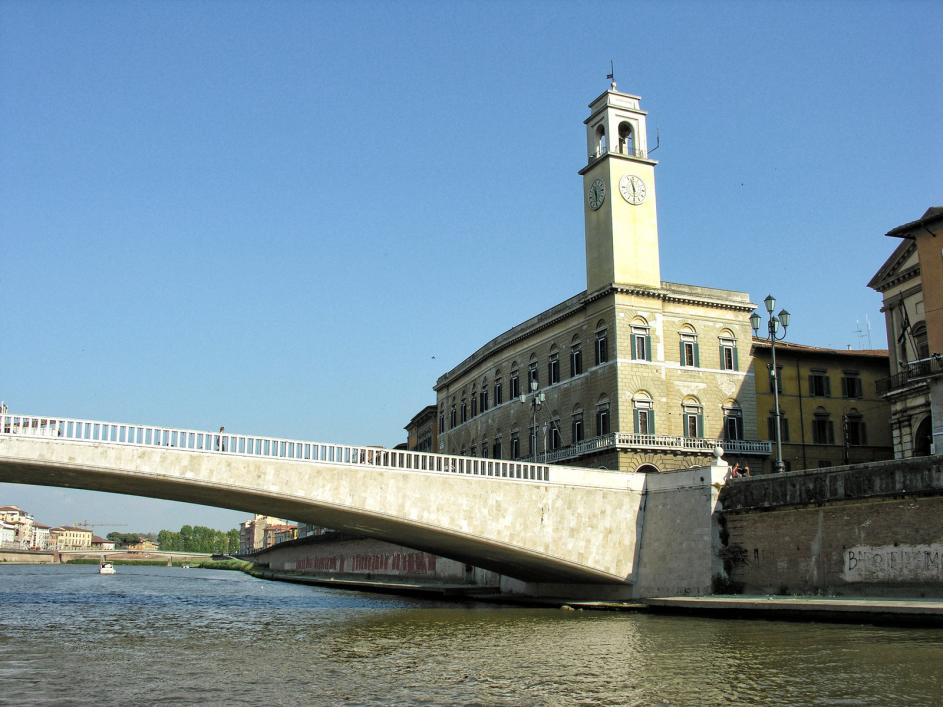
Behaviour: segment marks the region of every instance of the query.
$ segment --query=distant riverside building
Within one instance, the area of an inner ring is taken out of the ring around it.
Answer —
[[[0,547],[17,547],[16,534],[17,527],[14,525],[5,521],[0,520]]]
[[[931,207],[918,219],[891,230],[885,235],[901,239],[899,244],[867,285],[882,294],[889,351],[889,375],[879,383],[879,391],[890,404],[890,419],[895,459],[943,453],[943,259],[940,252],[943,239],[943,207]]]
[[[33,534],[30,543],[30,548],[38,550],[46,550],[49,546],[49,540],[50,526],[43,524],[34,522],[33,527]]]
[[[887,350],[840,350],[782,342],[776,345],[783,457],[787,471],[893,458],[893,450],[888,422],[891,407],[877,392],[876,383],[886,376],[888,356]],[[775,445],[775,406],[772,386],[770,344],[767,340],[754,339],[753,349],[758,421],[765,438]],[[751,463],[751,473],[772,473],[776,447],[772,456],[760,465],[753,465],[748,459],[735,459],[742,464]]]
[[[479,457],[538,460],[642,472],[655,472],[705,464],[718,443],[736,457],[766,459],[771,447],[757,428],[756,389],[750,355],[752,338],[749,316],[755,307],[746,292],[661,281],[656,206],[655,166],[647,147],[646,113],[641,109],[639,97],[617,91],[614,84],[591,103],[586,125],[588,163],[579,171],[583,178],[587,289],[516,326],[485,344],[439,378],[435,386],[438,451]]]
[[[239,531],[240,542],[239,540],[239,554],[249,554],[265,547],[265,539],[266,527],[273,526],[285,525],[284,521],[281,519],[260,514],[256,514],[253,518],[240,524]]]
[[[100,550],[114,550],[116,546],[115,542],[93,535],[91,543],[93,549]]]
[[[91,543],[93,535],[92,531],[84,528],[65,526],[51,528],[49,532],[49,545],[57,549],[76,549],[91,548]]]
[[[437,408],[434,404],[425,407],[413,417],[405,428],[407,435],[407,442],[406,447],[408,451],[435,452],[438,448],[438,429],[436,420]]]
[[[12,542],[24,548],[32,547],[34,518],[33,516],[17,506],[13,505],[0,506],[0,520],[14,526],[15,530],[15,537]]]
[[[142,539],[135,543],[131,543],[126,546],[128,550],[148,552],[153,552],[159,550],[159,544],[147,539]]]
[[[297,537],[297,526],[289,524],[273,524],[266,527],[264,533],[263,547],[268,548],[278,543],[293,540]]]

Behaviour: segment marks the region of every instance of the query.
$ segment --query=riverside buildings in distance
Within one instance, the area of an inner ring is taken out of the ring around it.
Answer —
[[[770,453],[769,442],[758,440],[755,375],[749,361],[752,336],[749,316],[756,307],[744,292],[661,281],[656,207],[655,160],[651,159],[647,143],[646,115],[637,96],[617,91],[614,84],[593,101],[586,122],[587,164],[582,168],[585,218],[586,290],[495,337],[437,380],[435,387],[439,452],[506,459],[535,459],[630,471],[654,472],[705,464],[720,439],[728,454],[763,459]]]

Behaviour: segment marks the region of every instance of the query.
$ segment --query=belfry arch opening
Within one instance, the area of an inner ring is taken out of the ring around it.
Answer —
[[[618,149],[621,154],[631,155],[635,155],[635,138],[634,131],[630,123],[626,122],[621,122],[618,128]]]

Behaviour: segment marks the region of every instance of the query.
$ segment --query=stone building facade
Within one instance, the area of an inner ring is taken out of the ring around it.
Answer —
[[[730,454],[766,457],[770,444],[758,439],[755,385],[752,372],[750,314],[754,308],[747,293],[661,281],[655,201],[654,161],[648,157],[645,116],[638,97],[616,91],[615,84],[590,104],[590,117],[586,120],[588,163],[583,169],[587,289],[496,337],[437,380],[438,451],[481,457],[528,459],[645,472],[684,468],[706,463],[718,443]]]
[[[943,207],[932,207],[919,219],[893,229],[885,234],[902,240],[867,285],[882,294],[889,347],[889,376],[879,382],[879,391],[891,405],[890,419],[895,459],[943,453],[943,260],[940,243],[943,236]]]
[[[887,375],[888,355],[887,350],[840,350],[782,342],[776,344],[783,459],[787,471],[875,461],[894,458],[889,425],[890,406],[877,391],[876,383]],[[771,361],[769,340],[757,339],[752,343],[756,386],[758,432],[773,444],[773,455],[760,466],[751,468],[753,473],[772,473],[775,456],[775,405],[770,371]]]

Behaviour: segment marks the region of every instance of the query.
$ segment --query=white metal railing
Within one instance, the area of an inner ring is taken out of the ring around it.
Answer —
[[[771,443],[767,441],[745,440],[732,440],[683,437],[654,434],[628,433],[614,433],[598,436],[569,447],[549,451],[539,455],[541,460],[550,463],[612,448],[647,449],[712,453],[715,447],[720,446],[726,453],[768,456],[771,452]]]
[[[546,463],[537,464],[520,461],[509,461],[387,449],[379,447],[346,445],[276,438],[109,422],[0,413],[0,435],[19,435],[69,441],[102,443],[142,447],[171,448],[197,452],[359,466],[383,467],[403,470],[448,473],[522,480],[550,481],[550,470]]]

